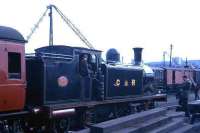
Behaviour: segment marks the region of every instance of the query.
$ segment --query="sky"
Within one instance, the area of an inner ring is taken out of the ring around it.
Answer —
[[[156,61],[161,61],[163,58],[163,52],[166,51],[169,55],[170,45],[171,43],[173,46],[173,57],[179,56],[179,57],[191,59],[200,59],[199,49],[200,39],[200,0],[1,0],[0,9],[0,25],[13,27],[19,31],[26,38],[40,17],[46,9],[47,5],[52,4],[56,5],[80,30],[92,44],[95,48],[103,51],[104,55],[109,48],[116,48],[127,63],[130,62],[133,57],[132,47],[140,47],[144,48],[143,53],[143,62]],[[54,10],[53,18],[54,28],[54,45],[64,45],[86,47],[80,40],[62,20]],[[47,14],[34,34],[26,45],[26,53],[34,52],[34,49],[48,45],[49,29],[49,19]],[[170,59],[167,54],[167,59]]]

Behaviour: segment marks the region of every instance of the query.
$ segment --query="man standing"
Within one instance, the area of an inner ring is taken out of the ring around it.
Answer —
[[[84,53],[81,57],[80,64],[80,70],[79,71],[81,76],[84,76],[82,77],[88,76],[89,72],[88,67],[88,56],[85,54]]]
[[[88,61],[88,56],[87,54],[83,54],[81,57],[80,63],[79,66],[79,70],[81,78],[81,99],[84,101],[88,99],[89,97],[90,99],[91,83],[90,73]]]
[[[200,99],[198,94],[199,92],[199,87],[196,82],[195,82],[193,78],[191,78],[191,88],[194,92],[195,98],[195,100],[199,100]]]
[[[200,98],[198,92],[199,94],[199,86],[197,85],[195,86],[194,87],[195,99],[195,100],[199,100]]]
[[[188,103],[189,92],[191,85],[191,83],[185,74],[183,77],[183,82],[181,87],[179,91],[179,104],[182,108],[184,112],[185,110],[185,116],[188,117],[189,116]]]

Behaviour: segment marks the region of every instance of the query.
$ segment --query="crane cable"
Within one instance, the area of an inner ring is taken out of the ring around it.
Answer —
[[[45,11],[42,15],[39,20],[34,26],[31,30],[30,34],[27,36],[27,41],[29,41],[32,36],[35,32],[36,30],[39,26],[39,25],[42,21],[45,16],[46,16],[47,12],[50,8],[49,8],[50,6],[54,8],[61,17],[63,20],[72,30],[80,39],[85,45],[91,49],[94,49],[93,45],[87,40],[87,39],[80,31],[70,20],[70,19],[65,16],[55,5],[49,5]]]
[[[39,25],[42,21],[46,15],[48,10],[48,8],[47,8],[38,21],[31,30],[32,31],[28,34],[27,39],[27,41],[29,41],[33,34],[33,32],[34,34],[36,30],[39,26]]]
[[[67,17],[54,5],[52,5],[54,8],[58,13],[64,21],[74,32],[82,41],[83,42],[91,49],[94,49],[93,45],[89,42],[86,38],[80,31]]]

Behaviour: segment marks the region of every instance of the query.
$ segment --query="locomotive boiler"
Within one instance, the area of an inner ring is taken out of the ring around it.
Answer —
[[[12,28],[1,26],[0,29],[0,132],[55,132],[64,132],[68,130],[80,128],[91,124],[133,113],[135,112],[133,105],[137,102],[140,106],[139,110],[152,108],[155,101],[166,100],[166,95],[153,95],[147,96],[143,94],[143,87],[144,71],[140,64],[128,66],[121,64],[116,64],[117,60],[111,58],[111,62],[103,63],[101,57],[101,51],[79,47],[72,47],[61,45],[48,46],[39,48],[35,50],[35,54],[25,56],[25,51],[24,49],[26,41],[18,31]],[[87,56],[87,68],[88,74],[84,76],[80,74],[84,65],[81,62],[83,57]],[[137,55],[141,57],[141,54]]]

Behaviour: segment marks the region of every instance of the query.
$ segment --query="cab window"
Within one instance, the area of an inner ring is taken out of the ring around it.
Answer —
[[[90,62],[95,64],[96,62],[96,55],[95,54],[91,54],[90,57]]]
[[[20,53],[10,52],[8,52],[8,78],[11,79],[21,79],[21,57]]]

